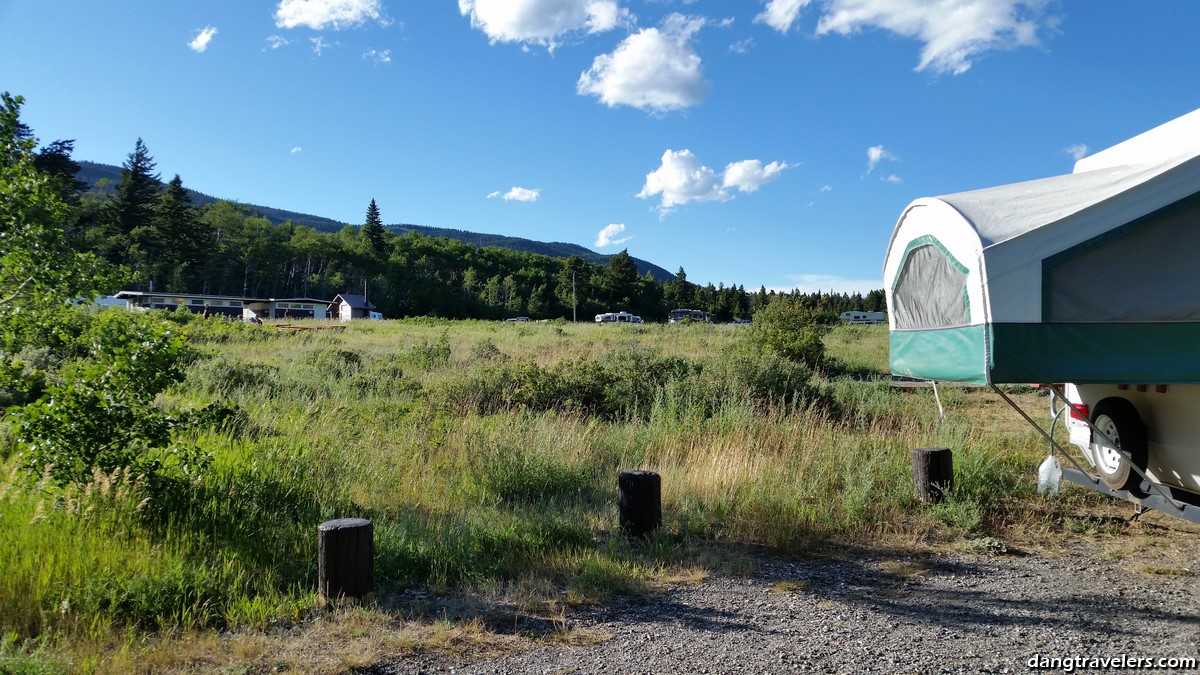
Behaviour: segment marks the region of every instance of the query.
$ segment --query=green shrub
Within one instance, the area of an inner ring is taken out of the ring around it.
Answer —
[[[787,359],[772,351],[751,348],[731,350],[717,357],[706,360],[697,376],[688,382],[689,386],[694,387],[709,414],[720,406],[747,400],[763,407],[778,404],[791,405],[803,403],[818,403],[827,405],[832,402],[828,394],[814,383],[814,371],[808,365]]]
[[[87,481],[96,467],[106,473],[125,466],[153,476],[163,472],[181,472],[190,476],[206,464],[205,453],[176,440],[180,431],[196,427],[201,418],[188,413],[172,413],[155,406],[155,396],[183,379],[184,363],[196,354],[173,325],[138,314],[123,312],[100,312],[91,317],[74,343],[86,348],[86,357],[66,361],[38,399],[8,411],[22,454],[22,464],[35,475],[47,471],[60,483]]]
[[[490,338],[484,338],[473,345],[471,351],[472,358],[478,361],[499,362],[503,362],[507,360],[507,356],[502,352]]]
[[[318,375],[338,379],[349,377],[359,372],[363,362],[363,356],[356,351],[341,349],[322,349],[308,354],[306,358],[307,363],[316,371]]]
[[[823,308],[806,306],[800,299],[787,296],[777,296],[765,307],[754,314],[752,324],[746,334],[753,343],[772,350],[787,359],[816,368],[823,364],[825,357],[824,337],[831,329],[832,323],[828,314]]]
[[[527,361],[486,367],[446,385],[441,393],[441,403],[445,406],[487,414],[510,410],[553,411],[611,419],[644,418],[669,382],[687,377],[692,370],[687,361],[679,357],[665,357],[646,349],[631,348],[612,351],[598,360],[580,359],[561,362],[549,368]]]
[[[447,333],[443,332],[433,344],[424,341],[419,345],[414,346],[408,355],[409,360],[415,365],[426,370],[430,370],[448,365],[451,357],[451,349]]]

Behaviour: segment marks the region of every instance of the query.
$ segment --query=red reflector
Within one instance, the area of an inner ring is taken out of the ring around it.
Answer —
[[[1139,392],[1146,392],[1147,390],[1147,385],[1143,384],[1138,384],[1135,389]]]
[[[1118,384],[1117,387],[1120,390],[1126,390],[1130,387],[1129,386],[1128,384]]]
[[[1156,385],[1155,390],[1158,393],[1166,393],[1167,391],[1167,385],[1163,384],[1158,384],[1160,385]]]
[[[1070,414],[1073,419],[1082,420],[1087,420],[1089,416],[1089,408],[1085,405],[1077,405],[1075,406],[1070,406]]]

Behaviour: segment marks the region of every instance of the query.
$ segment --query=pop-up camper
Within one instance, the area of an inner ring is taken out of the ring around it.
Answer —
[[[1069,383],[1071,437],[1095,471],[1064,472],[1064,477],[1146,505],[1194,518],[1200,499],[1200,355],[1200,116],[1198,110],[1077,162],[1072,174],[914,201],[904,210],[895,226],[883,268],[890,330],[890,367],[896,375],[979,385],[1007,383]]]

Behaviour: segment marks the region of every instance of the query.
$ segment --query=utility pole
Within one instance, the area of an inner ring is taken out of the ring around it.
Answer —
[[[577,298],[576,293],[575,272],[576,271],[572,270],[572,283],[573,319],[573,323],[577,322]]]

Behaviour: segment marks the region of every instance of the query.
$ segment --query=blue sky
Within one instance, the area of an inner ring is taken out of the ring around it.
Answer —
[[[187,186],[210,195],[361,223],[371,198],[377,201],[385,223],[409,223],[576,243],[608,254],[623,249],[673,271],[682,265],[693,282],[854,292],[880,288],[886,243],[901,209],[914,199],[1071,172],[1074,160],[1200,107],[1200,49],[1194,47],[1200,4],[1189,0],[743,0],[738,2],[660,0],[273,0],[263,2],[6,0],[0,3],[0,89],[25,96],[24,118],[42,142],[75,138],[75,159],[120,164],[142,137],[166,180],[178,172]]]

